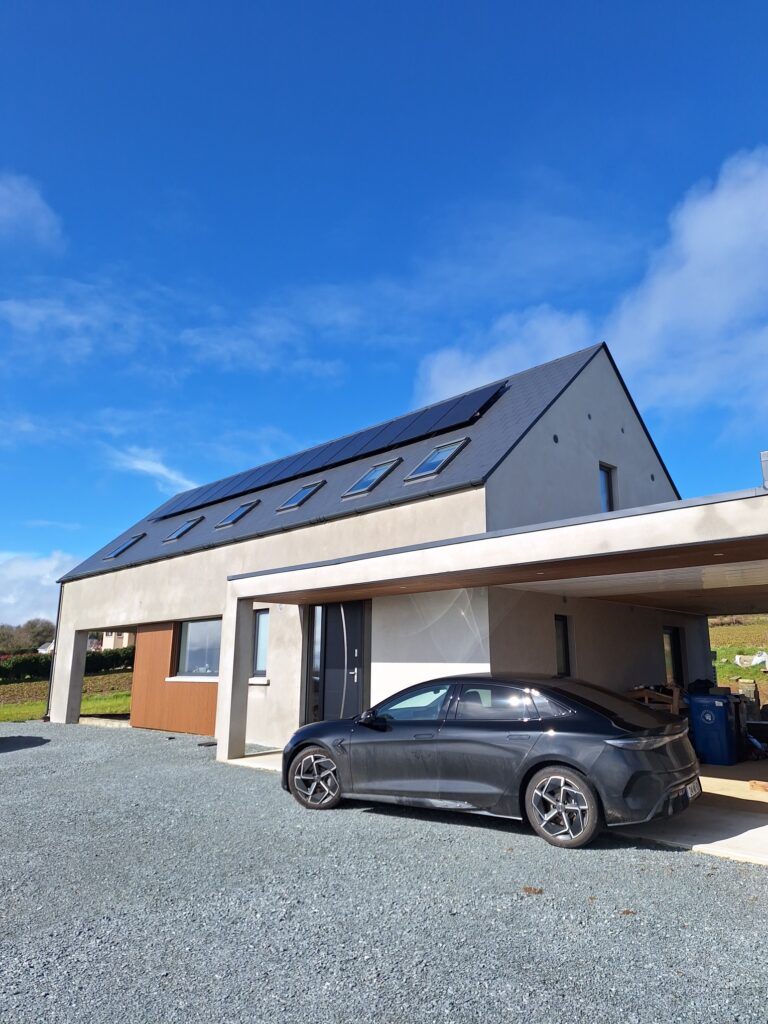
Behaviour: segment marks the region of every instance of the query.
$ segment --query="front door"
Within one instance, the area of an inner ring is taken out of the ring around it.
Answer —
[[[306,717],[307,722],[354,717],[363,710],[367,676],[365,633],[366,602],[347,602],[337,604],[319,605],[312,608],[310,619],[310,643]]]

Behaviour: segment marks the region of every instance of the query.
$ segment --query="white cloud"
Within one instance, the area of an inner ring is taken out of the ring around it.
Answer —
[[[35,529],[40,528],[49,529],[77,530],[81,528],[81,524],[74,522],[69,522],[56,520],[40,519],[35,519],[24,521],[24,527]]]
[[[547,306],[514,308],[495,318],[486,329],[466,333],[459,344],[435,350],[421,361],[416,384],[418,400],[430,400],[606,339],[642,407],[677,411],[710,405],[734,417],[765,416],[761,400],[744,403],[745,392],[760,397],[768,388],[768,148],[738,154],[725,162],[715,183],[698,184],[670,215],[667,240],[652,256],[639,283],[620,294],[606,318],[598,318],[580,310],[557,310]]]
[[[165,464],[160,453],[153,449],[130,446],[123,450],[107,447],[107,453],[112,466],[118,469],[149,476],[155,481],[159,489],[166,493],[174,493],[192,488],[198,485],[181,473]]]
[[[31,180],[24,176],[5,173],[0,175],[0,242],[15,243],[29,243],[47,249],[58,249],[63,241],[63,237],[60,220],[44,199],[37,185]]]
[[[593,329],[588,317],[579,313],[571,314],[558,311],[545,305],[520,312],[510,312],[498,317],[484,334],[464,344],[441,349],[425,357],[419,367],[416,387],[418,402],[423,403],[435,401],[509,375],[539,362],[554,358],[564,353],[588,346],[594,342]]]
[[[81,560],[75,556],[59,551],[44,556],[28,553],[0,552],[0,622],[16,626],[36,616],[55,620],[58,602],[58,588],[55,582]]]

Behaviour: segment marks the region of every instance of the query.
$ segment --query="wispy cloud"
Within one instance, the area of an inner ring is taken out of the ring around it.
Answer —
[[[723,165],[716,181],[698,184],[670,214],[667,240],[653,253],[637,285],[623,289],[604,318],[579,309],[558,309],[543,305],[508,309],[489,323],[466,332],[460,343],[435,349],[420,362],[416,388],[418,400],[433,400],[602,339],[608,342],[643,406],[670,412],[712,406],[731,416],[763,415],[761,402],[744,405],[745,388],[755,395],[766,394],[768,382],[768,148],[736,154]]]
[[[76,556],[57,550],[45,555],[16,552],[0,552],[0,622],[17,625],[35,617],[55,619],[59,592],[55,582],[81,560]]]
[[[44,529],[79,530],[82,524],[75,522],[69,522],[57,520],[39,519],[33,519],[31,520],[26,520],[23,525],[28,528],[33,529]]]
[[[0,243],[29,244],[47,249],[59,249],[63,243],[63,233],[59,218],[42,196],[39,186],[28,177],[3,172],[0,176]]]
[[[198,486],[193,481],[180,472],[167,465],[164,461],[161,453],[153,449],[130,446],[125,449],[119,449],[105,446],[110,463],[114,468],[148,476],[154,480],[160,490],[166,493],[174,493]]]

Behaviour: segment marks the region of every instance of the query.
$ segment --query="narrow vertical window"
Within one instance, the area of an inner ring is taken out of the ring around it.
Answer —
[[[668,686],[683,686],[684,680],[681,633],[680,629],[676,627],[664,627],[663,635],[666,681]]]
[[[559,676],[570,676],[571,672],[570,641],[569,639],[568,618],[562,615],[555,615],[556,668],[556,674]]]
[[[267,659],[269,632],[269,610],[262,609],[255,612],[254,619],[254,648],[253,669],[252,673],[253,677],[266,677]]]
[[[610,512],[615,510],[615,505],[614,468],[606,464],[600,463],[599,469],[600,477],[600,488],[601,508],[602,512]]]

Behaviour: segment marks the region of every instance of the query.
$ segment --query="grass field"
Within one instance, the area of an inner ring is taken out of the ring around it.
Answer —
[[[768,693],[768,675],[761,670],[767,666],[744,668],[734,664],[734,656],[739,655],[754,655],[760,650],[768,650],[768,616],[744,616],[743,621],[726,624],[710,624],[710,638],[711,644],[717,655],[716,666],[718,684],[724,686],[735,685],[736,680],[752,680],[762,685],[760,689],[762,694]]]
[[[132,672],[118,672],[85,677],[81,710],[81,715],[129,714],[130,708]],[[18,722],[42,718],[45,712],[48,681],[28,681],[21,683],[0,684],[0,722]]]

